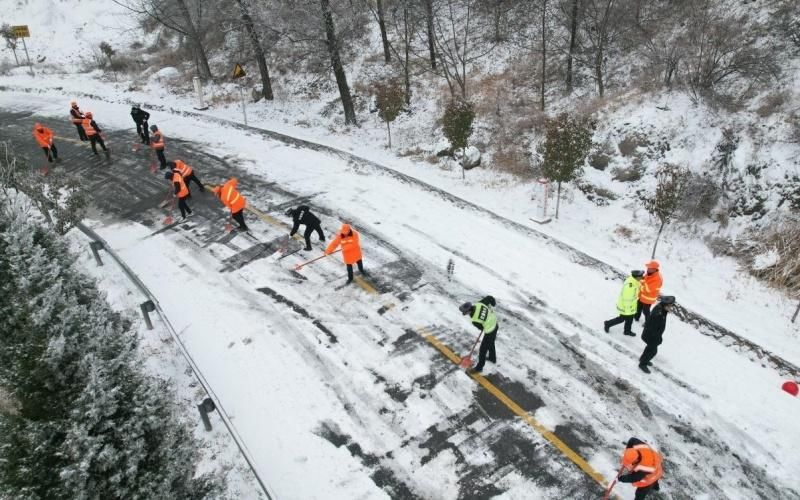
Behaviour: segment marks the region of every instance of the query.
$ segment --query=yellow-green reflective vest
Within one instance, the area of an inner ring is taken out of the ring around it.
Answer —
[[[474,312],[471,317],[471,321],[481,325],[483,333],[485,334],[493,332],[497,325],[496,315],[490,307],[480,302],[474,303]]]
[[[636,278],[632,276],[628,276],[625,281],[621,292],[617,302],[617,309],[620,315],[626,316],[635,315],[637,308],[638,297],[641,285],[640,281]]]

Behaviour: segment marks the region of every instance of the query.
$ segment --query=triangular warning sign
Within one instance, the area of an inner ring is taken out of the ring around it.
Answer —
[[[235,79],[243,77],[246,75],[245,71],[239,63],[236,63],[234,69],[233,68],[232,78]]]

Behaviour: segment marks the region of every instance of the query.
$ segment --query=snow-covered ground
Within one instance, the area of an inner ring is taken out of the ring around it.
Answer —
[[[436,350],[419,347],[404,356],[391,350],[409,329],[436,326],[438,336],[460,354],[471,342],[455,306],[486,292],[498,298],[503,329],[497,343],[500,363],[489,376],[503,377],[536,391],[544,405],[530,410],[549,429],[577,422],[594,446],[577,446],[592,466],[609,478],[615,473],[619,443],[634,434],[665,450],[668,462],[665,496],[678,498],[752,498],[762,481],[774,481],[780,497],[797,498],[800,436],[795,429],[799,401],[779,391],[784,377],[770,366],[671,317],[653,374],[647,378],[635,368],[641,342],[601,330],[601,321],[612,316],[620,281],[478,210],[470,209],[369,167],[318,152],[299,149],[218,122],[179,114],[192,109],[192,96],[174,92],[156,78],[134,91],[124,82],[98,81],[102,74],[67,74],[39,67],[34,81],[20,68],[1,78],[0,107],[65,120],[70,99],[74,98],[106,128],[130,130],[129,103],[144,102],[167,137],[189,141],[248,174],[310,199],[323,214],[327,234],[345,220],[364,232],[365,266],[384,272],[387,263],[410,260],[424,271],[421,280],[437,283],[452,258],[456,275],[448,296],[437,286],[424,287],[402,302],[393,291],[377,296],[355,288],[334,291],[343,270],[331,259],[305,271],[309,280],[301,283],[286,273],[300,259],[260,260],[231,272],[216,272],[234,250],[215,244],[199,248],[196,236],[169,232],[150,237],[151,228],[98,216],[93,224],[153,291],[232,414],[259,467],[280,498],[377,498],[392,496],[364,455],[383,465],[420,497],[456,499],[463,463],[449,449],[424,462],[415,438],[481,402],[477,386],[461,373],[430,369],[442,361]],[[370,117],[359,127],[333,133],[313,118],[319,109],[287,97],[286,101],[249,106],[248,124],[351,152],[458,196],[507,219],[552,236],[625,272],[647,261],[656,229],[624,185],[587,168],[589,180],[620,195],[620,200],[600,208],[570,189],[558,221],[541,227],[530,220],[536,211],[535,188],[493,171],[474,169],[462,181],[460,172],[395,154],[424,143],[426,151],[439,141],[417,115],[401,117],[392,152],[384,148],[384,125]],[[666,288],[682,305],[800,366],[800,333],[790,320],[795,304],[747,275],[728,257],[715,257],[703,243],[669,225],[658,248]],[[701,170],[719,139],[720,119],[680,94],[665,94],[660,101],[620,106],[605,117],[608,123],[626,123],[622,130],[603,130],[604,137],[615,143],[627,133],[651,127],[677,139],[664,159]],[[48,59],[73,55],[57,22],[61,18],[80,42],[94,43],[92,23],[126,19],[110,2],[81,2],[81,9],[112,9],[108,16],[68,16],[62,2],[48,2],[50,15],[34,15],[33,34],[51,32]],[[500,479],[502,498],[562,498],[545,485],[511,474]],[[269,289],[323,321],[337,341],[291,313],[260,289]],[[797,171],[797,149],[788,146],[774,150],[770,158],[788,172]],[[469,464],[501,462],[497,450],[479,447],[462,460]],[[235,104],[215,107],[200,114],[241,122],[241,110]],[[267,212],[282,201],[253,194],[241,186],[253,205]],[[721,488],[716,493],[693,477],[693,469]],[[751,162],[755,147],[744,145],[737,161]],[[409,395],[401,402],[386,395],[389,386]],[[361,452],[334,443],[349,435]],[[430,387],[420,387],[419,379],[429,373],[436,375]],[[111,292],[126,288],[113,280],[105,285]],[[548,459],[559,460],[557,450],[546,446]],[[532,432],[525,436],[536,445],[544,441]],[[620,226],[631,229],[632,237],[621,237]],[[383,314],[374,312],[387,304],[397,305]],[[138,302],[119,300],[120,307],[134,307]],[[630,488],[619,487],[624,498],[632,498]],[[447,440],[462,449],[457,434]],[[35,55],[42,41],[30,40]],[[53,18],[52,29],[42,19]]]

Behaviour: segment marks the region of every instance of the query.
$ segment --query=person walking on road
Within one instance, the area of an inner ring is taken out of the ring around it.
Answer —
[[[231,178],[222,185],[213,188],[212,191],[231,212],[232,219],[236,221],[239,227],[243,231],[250,231],[244,220],[243,212],[246,207],[246,199],[236,189],[238,182],[237,178]]]
[[[359,272],[363,275],[367,274],[363,267],[362,253],[360,245],[360,234],[348,224],[344,223],[334,238],[327,247],[325,251],[325,255],[330,255],[341,245],[343,260],[346,265],[348,276],[347,285],[353,281],[353,264],[357,265]]]
[[[470,371],[479,373],[482,371],[487,360],[492,363],[496,363],[496,357],[495,344],[498,328],[498,320],[492,308],[497,305],[495,299],[491,296],[486,296],[474,304],[468,302],[461,305],[459,309],[462,315],[469,316],[473,326],[482,332],[483,337],[479,349],[479,358],[476,366]]]
[[[203,193],[205,192],[205,187],[196,175],[194,169],[182,161],[176,159],[176,160],[167,162],[167,166],[173,171],[178,172],[183,178],[188,188],[190,182],[193,182],[197,184]]]
[[[619,314],[616,318],[611,319],[604,322],[604,332],[609,333],[610,327],[624,322],[624,335],[629,336],[636,336],[631,330],[633,321],[637,308],[639,292],[641,285],[640,281],[644,274],[642,270],[633,270],[630,275],[625,280],[617,302],[617,310]]]
[[[630,483],[636,488],[635,500],[644,500],[651,491],[660,491],[658,481],[663,477],[662,458],[660,453],[636,437],[630,437],[620,463],[626,473],[619,476],[618,481],[622,483]]]
[[[149,139],[148,122],[150,115],[149,113],[141,109],[140,105],[134,104],[131,109],[131,115],[136,125],[137,132],[143,144],[149,144]]]
[[[291,238],[298,230],[300,225],[303,224],[307,227],[304,232],[304,237],[306,245],[305,250],[307,251],[312,250],[310,236],[315,230],[319,237],[319,241],[322,242],[325,240],[324,234],[321,227],[319,218],[314,215],[306,205],[301,205],[296,208],[289,208],[285,214],[293,218],[293,226],[289,235]]]
[[[162,133],[156,125],[151,125],[149,129],[153,132],[152,137],[150,140],[150,144],[157,156],[160,164],[160,170],[166,169],[167,165],[167,161],[164,154],[165,146],[165,141],[164,137]]]
[[[650,361],[657,355],[658,347],[661,343],[666,324],[667,314],[672,311],[675,303],[675,296],[662,296],[659,302],[653,309],[645,323],[641,338],[647,344],[639,359],[639,368],[646,373],[650,373],[648,366],[651,365]]]
[[[663,284],[663,280],[660,271],[660,263],[655,260],[651,260],[646,263],[646,272],[642,281],[642,285],[640,289],[635,320],[638,322],[643,312],[646,322],[650,314],[651,306],[656,302]]]
[[[33,136],[46,155],[49,162],[60,161],[58,158],[58,152],[54,142],[54,135],[51,129],[48,128],[39,123],[35,123],[33,131]]]
[[[76,101],[74,100],[70,102],[70,110],[71,122],[75,125],[78,132],[80,142],[81,141],[87,141],[88,138],[82,125],[85,116],[80,110]]]
[[[102,131],[95,121],[94,121],[92,112],[86,111],[82,124],[84,130],[90,142],[92,150],[95,155],[98,155],[96,144],[100,144],[105,153],[106,157],[109,158],[110,156],[109,152],[104,143],[102,136],[100,135]]]
[[[165,179],[171,180],[174,188],[174,195],[178,200],[178,204],[183,220],[184,220],[193,213],[187,202],[190,195],[189,190],[183,177],[178,171],[171,171],[164,174]]]

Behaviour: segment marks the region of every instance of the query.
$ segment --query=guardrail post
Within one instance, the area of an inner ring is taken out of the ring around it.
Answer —
[[[208,413],[216,409],[214,402],[210,398],[206,398],[202,403],[198,405],[198,409],[206,431],[211,431],[212,427],[208,415]]]
[[[104,247],[103,243],[99,241],[91,241],[90,244],[90,248],[96,261],[98,266],[103,266],[103,263],[99,254],[99,250],[103,249]]]
[[[155,311],[155,305],[151,300],[147,300],[140,305],[141,310],[148,330],[153,330],[153,325],[149,316],[149,313]]]

